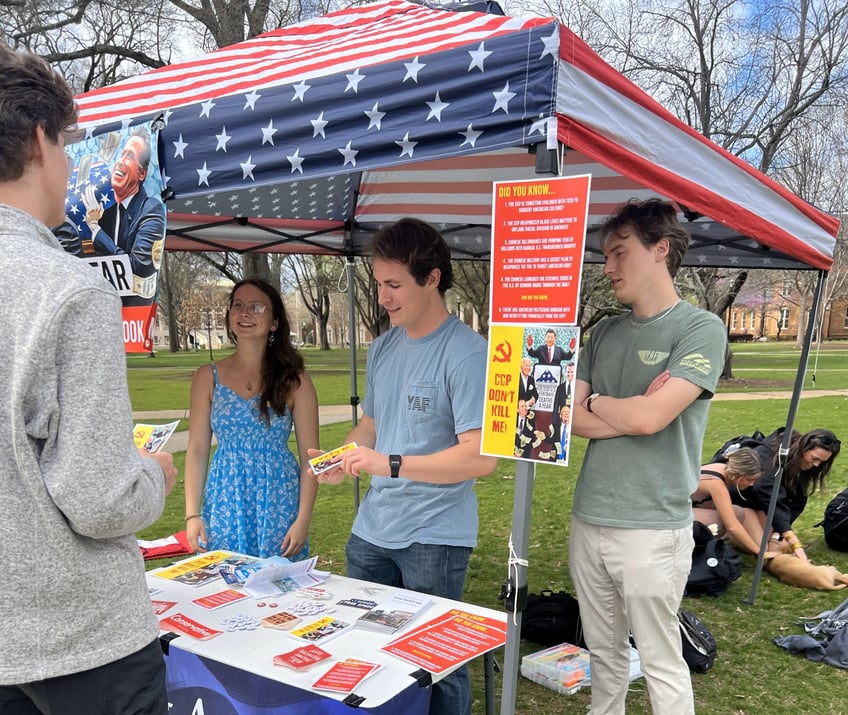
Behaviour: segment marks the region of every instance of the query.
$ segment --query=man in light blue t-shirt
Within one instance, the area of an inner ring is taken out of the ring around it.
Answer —
[[[373,270],[380,303],[387,311],[393,329],[374,340],[368,355],[362,419],[345,439],[360,446],[344,454],[337,469],[321,474],[318,480],[339,483],[345,475],[371,474],[370,486],[356,516],[346,548],[347,576],[460,600],[470,554],[477,541],[477,507],[472,480],[492,473],[498,460],[480,454],[486,367],[486,340],[447,311],[443,295],[453,282],[449,248],[439,233],[428,224],[408,217],[379,231],[372,240]],[[467,671],[463,667],[434,685],[430,706],[431,715],[470,715],[471,695]]]
[[[572,415],[572,433],[590,438],[575,490],[570,537],[570,567],[579,601],[585,640],[591,653],[592,713],[624,714],[629,680],[629,633],[634,636],[655,715],[693,715],[694,706],[690,675],[682,655],[677,613],[691,566],[692,536],[690,495],[696,488],[709,403],[721,372],[726,344],[725,327],[716,316],[679,299],[673,281],[690,239],[669,203],[653,200],[624,204],[601,228],[601,244],[606,261],[604,269],[617,300],[632,310],[606,319],[594,327],[578,363]]]

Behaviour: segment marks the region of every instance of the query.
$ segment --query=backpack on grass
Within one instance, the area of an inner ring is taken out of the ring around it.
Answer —
[[[826,506],[823,520],[815,525],[824,527],[824,538],[829,548],[837,551],[848,552],[848,488],[834,497]]]
[[[692,565],[685,589],[685,595],[695,597],[704,595],[717,596],[727,591],[731,583],[738,579],[742,571],[742,560],[738,553],[725,541],[713,536],[706,526],[697,521],[692,524],[695,544],[692,554]]]
[[[677,613],[680,627],[683,657],[692,672],[699,673],[704,673],[713,666],[717,652],[716,639],[703,622],[691,611],[680,609]]]
[[[529,594],[522,618],[521,636],[527,640],[545,646],[551,646],[565,643],[585,647],[581,625],[578,600],[562,590],[556,593],[546,589],[537,594]]]

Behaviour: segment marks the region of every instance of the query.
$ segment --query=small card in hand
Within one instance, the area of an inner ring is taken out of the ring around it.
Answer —
[[[350,442],[320,455],[309,460],[309,463],[314,475],[318,475],[331,469],[338,463],[343,453],[353,449],[358,446],[356,442]]]

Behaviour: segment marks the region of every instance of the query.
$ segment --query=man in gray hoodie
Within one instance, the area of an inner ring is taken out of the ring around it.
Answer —
[[[4,624],[0,647],[0,708],[1,712],[104,715],[167,712],[163,660],[158,643],[158,622],[152,611],[135,532],[158,519],[177,475],[170,454],[143,456],[134,447],[123,350],[120,299],[110,284],[81,260],[65,252],[48,227],[62,223],[68,166],[64,146],[78,115],[71,90],[39,57],[15,52],[0,42],[0,307],[3,334],[0,378],[5,397],[0,403],[0,550],[3,567],[2,608]]]

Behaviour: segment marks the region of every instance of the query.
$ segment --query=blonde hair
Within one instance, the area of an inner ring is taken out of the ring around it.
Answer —
[[[757,453],[752,449],[748,447],[741,447],[728,455],[727,460],[725,474],[734,480],[739,478],[756,479],[760,477],[762,473],[762,467]]]

